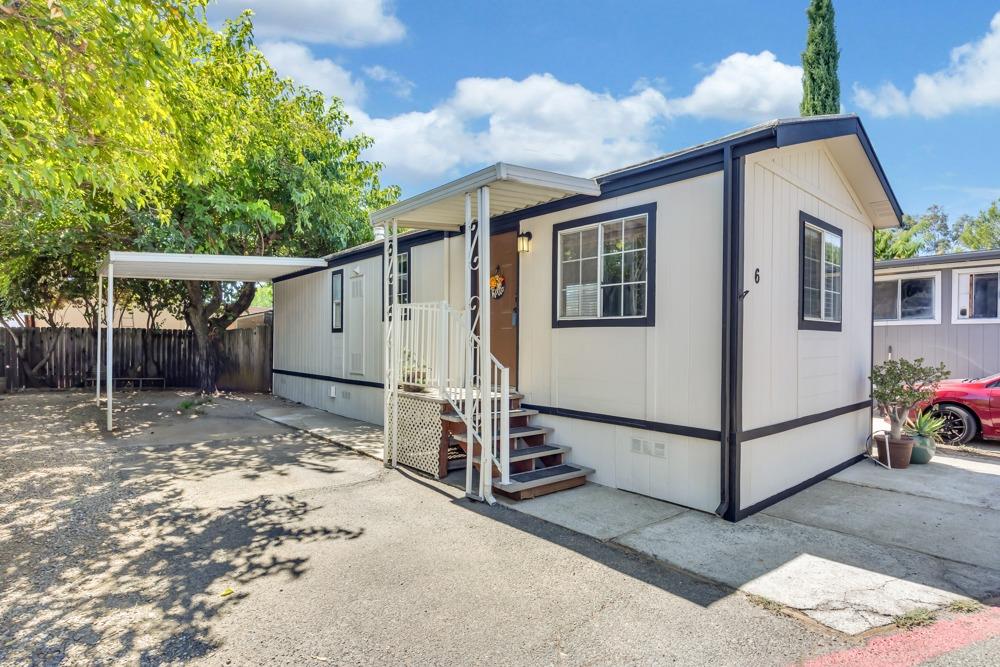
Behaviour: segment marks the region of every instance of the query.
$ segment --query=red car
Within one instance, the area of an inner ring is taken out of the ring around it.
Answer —
[[[1000,440],[1000,373],[982,378],[948,380],[941,382],[930,404],[934,412],[945,419],[945,425],[940,434],[945,442],[963,444],[968,442],[977,436],[989,440]]]

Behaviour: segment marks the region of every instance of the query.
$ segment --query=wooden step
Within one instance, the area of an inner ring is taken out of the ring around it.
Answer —
[[[509,417],[512,419],[534,416],[539,414],[538,410],[523,408],[518,408],[509,410]],[[457,414],[453,412],[448,413],[443,413],[440,419],[455,423],[463,423],[463,419]]]
[[[554,429],[547,427],[521,426],[509,428],[509,433],[510,439],[523,438],[540,435],[545,436],[551,433]],[[455,440],[463,443],[467,442],[468,438],[466,433],[459,433],[452,436]],[[497,433],[492,436],[494,440],[499,440],[499,434]]]
[[[513,463],[560,454],[569,454],[570,448],[566,446],[543,444],[516,449],[511,449],[509,462]]]
[[[567,464],[561,464],[527,472],[510,475],[510,483],[504,484],[494,481],[493,489],[498,492],[518,500],[531,498],[582,485],[586,483],[586,477],[595,471],[589,468]]]

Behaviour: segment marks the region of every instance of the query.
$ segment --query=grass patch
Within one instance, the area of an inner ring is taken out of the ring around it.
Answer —
[[[751,603],[766,610],[776,614],[782,613],[783,608],[781,604],[763,596],[752,594],[748,594],[748,598]]]
[[[893,621],[897,627],[906,630],[911,630],[915,628],[930,625],[936,620],[936,615],[934,611],[924,608],[918,608],[899,616],[894,617]]]
[[[960,599],[949,603],[946,608],[948,612],[968,614],[978,612],[985,607],[977,601],[969,599]]]
[[[212,402],[212,398],[206,396],[193,399],[186,399],[177,406],[180,411],[185,411],[193,409]]]

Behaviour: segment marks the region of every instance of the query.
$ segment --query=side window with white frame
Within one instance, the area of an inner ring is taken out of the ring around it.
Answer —
[[[556,224],[553,228],[553,327],[606,326],[654,326],[655,270],[655,203]]]
[[[331,332],[336,333],[343,331],[343,305],[344,301],[343,294],[343,270],[336,270],[331,273]]]
[[[842,230],[804,212],[800,212],[800,262],[799,329],[809,330],[842,331],[843,293],[843,234]]]
[[[1000,267],[978,267],[967,269],[955,269],[952,274],[953,290],[953,310],[952,319],[953,323],[975,323],[1000,322]]]
[[[874,288],[873,318],[876,325],[907,324],[940,324],[940,272],[911,274],[876,277]]]

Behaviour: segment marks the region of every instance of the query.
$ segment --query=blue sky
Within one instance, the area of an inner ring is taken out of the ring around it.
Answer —
[[[798,69],[806,32],[805,1],[598,2],[546,0],[384,2],[372,0],[219,0],[208,12],[214,22],[253,8],[258,43],[279,72],[343,100],[359,128],[377,141],[369,156],[385,163],[384,181],[399,184],[408,196],[498,160],[589,176],[719,136],[771,118],[797,115],[801,73]],[[843,110],[860,114],[905,211],[917,214],[937,202],[953,216],[979,211],[1000,194],[1000,2],[923,2],[836,0]]]

